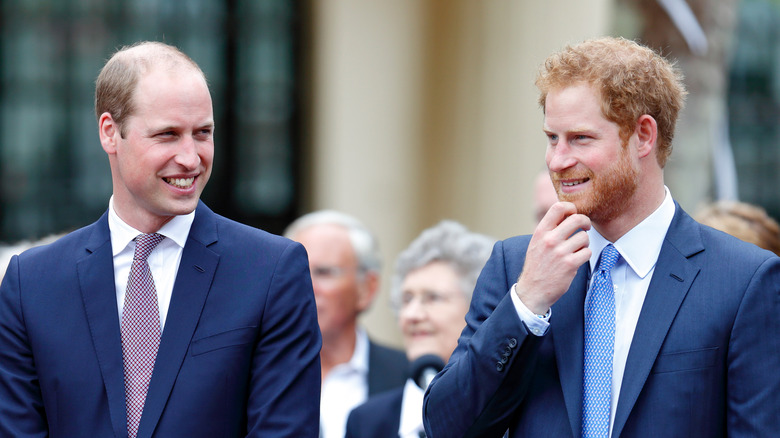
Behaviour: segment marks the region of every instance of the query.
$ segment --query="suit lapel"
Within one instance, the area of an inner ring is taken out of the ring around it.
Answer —
[[[183,253],[173,290],[171,301],[164,329],[139,428],[138,437],[150,437],[153,433],[164,409],[188,349],[210,289],[220,256],[207,247],[217,241],[217,230],[215,216],[204,204],[200,203],[197,210]]]
[[[579,269],[568,290],[553,307],[552,314],[550,321],[551,325],[550,329],[554,346],[560,381],[571,426],[575,437],[580,435],[582,402],[583,346],[584,302],[589,274],[589,266],[586,262]]]
[[[77,262],[77,267],[83,303],[94,346],[107,396],[110,418],[116,437],[127,437],[127,431],[121,339],[114,274],[113,257],[107,218],[105,213],[98,222],[92,226],[93,230],[86,245],[86,250],[90,254]]]
[[[699,268],[688,261],[688,257],[704,250],[699,227],[677,204],[676,212],[662,247],[637,324],[625,367],[625,372],[620,392],[613,430],[613,436],[619,436],[638,397],[645,383],[673,321],[686,295],[699,272]]]

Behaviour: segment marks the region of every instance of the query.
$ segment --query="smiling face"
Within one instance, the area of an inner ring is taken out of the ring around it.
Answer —
[[[154,232],[176,215],[188,214],[194,210],[211,173],[214,150],[213,135],[214,123],[211,97],[203,75],[191,68],[183,66],[176,69],[153,69],[139,79],[133,98],[135,111],[124,121],[124,139],[119,128],[109,113],[103,113],[99,119],[101,142],[109,157],[112,173],[115,212],[127,223],[142,232]]]
[[[637,140],[634,135],[625,143],[620,138],[618,125],[606,119],[602,114],[600,96],[590,85],[580,84],[550,91],[545,102],[544,130],[548,138],[546,160],[552,180],[560,200],[574,203],[579,213],[587,215],[595,223],[606,223],[629,211],[639,184],[639,168],[632,151],[631,144]]]
[[[464,319],[469,307],[469,303],[461,289],[459,276],[449,264],[436,261],[409,272],[404,279],[401,288],[401,306],[399,314],[399,321],[408,358],[412,361],[425,354],[434,354],[440,357],[446,362],[457,345],[458,338],[465,325]]]

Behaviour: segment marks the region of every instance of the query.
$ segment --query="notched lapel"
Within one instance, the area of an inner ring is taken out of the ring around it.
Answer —
[[[219,255],[208,248],[208,244],[216,240],[216,226],[213,220],[213,213],[201,204],[198,210],[187,241],[183,250],[182,257],[174,286],[170,305],[162,335],[160,345],[148,391],[143,413],[139,426],[138,437],[151,437],[161,416],[171,392],[197,326],[219,262]]]
[[[691,286],[701,270],[687,259],[693,255],[704,250],[700,237],[700,230],[694,221],[676,205],[677,212],[661,250],[638,321],[627,359],[613,429],[613,436],[619,436],[636,401],[646,381],[671,326]]]
[[[553,342],[561,385],[570,423],[575,436],[580,436],[582,401],[583,358],[584,302],[587,288],[589,272],[589,264],[585,263],[580,267],[567,292],[553,306],[551,318],[550,334]]]
[[[107,396],[110,418],[116,437],[127,437],[123,365],[120,327],[118,314],[112,250],[106,215],[96,223],[85,249],[90,254],[76,263],[84,308]]]
[[[162,413],[188,349],[207,297],[218,262],[219,256],[198,242],[189,240],[183,254],[172,295],[171,302],[162,336],[153,374],[151,379],[138,434],[139,437],[151,435]]]

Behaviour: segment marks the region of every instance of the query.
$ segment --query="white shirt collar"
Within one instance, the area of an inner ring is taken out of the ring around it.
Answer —
[[[404,387],[399,428],[398,432],[400,437],[415,436],[419,436],[419,432],[423,429],[423,422],[422,415],[424,395],[424,390],[419,387],[412,379],[407,379]]]
[[[369,365],[368,363],[369,359],[369,342],[367,332],[362,328],[358,327],[356,330],[356,342],[353,354],[348,363],[348,367],[363,374],[367,374]]]
[[[668,188],[665,186],[665,196],[661,205],[650,215],[620,238],[614,244],[621,256],[640,278],[644,278],[653,268],[658,258],[664,239],[675,213],[675,205]],[[602,251],[610,242],[598,233],[594,227],[587,232],[590,240],[589,246],[592,251],[590,262],[591,273],[594,270]]]
[[[113,195],[109,201],[108,223],[110,232],[113,256],[115,256],[121,252],[134,239],[138,236],[141,232],[124,222],[117,214],[114,209]],[[157,232],[174,242],[182,249],[185,245],[192,224],[194,220],[195,211],[185,215],[175,216],[160,228]]]

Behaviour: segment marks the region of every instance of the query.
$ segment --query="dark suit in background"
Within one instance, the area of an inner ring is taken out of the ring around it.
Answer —
[[[348,418],[345,438],[360,438],[364,437],[379,438],[398,438],[404,389],[400,387],[387,391],[370,398],[364,403],[352,410]]]
[[[403,352],[369,342],[369,363],[368,382],[369,396],[368,400],[354,409],[348,417],[345,436],[349,438],[370,437],[375,438],[390,437],[397,438],[399,425],[403,386],[408,374],[408,360]]]
[[[395,388],[402,387],[408,376],[408,369],[409,365],[407,357],[402,351],[383,346],[370,341],[369,342],[368,393],[369,397],[386,391]]]
[[[348,414],[354,407],[363,402],[367,397],[391,388],[403,385],[408,367],[408,362],[403,352],[376,344],[359,325],[359,316],[369,308],[380,288],[381,258],[378,242],[373,232],[355,217],[342,212],[331,210],[320,210],[303,215],[291,223],[284,232],[285,236],[302,244],[307,252],[312,278],[312,285],[317,305],[318,321],[322,337],[321,361],[323,381],[321,396],[321,438],[343,438]]]

